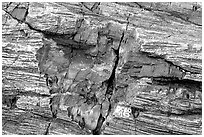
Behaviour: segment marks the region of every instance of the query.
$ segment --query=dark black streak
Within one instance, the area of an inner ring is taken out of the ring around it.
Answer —
[[[100,114],[97,124],[96,130],[95,128],[92,132],[93,135],[100,135],[101,133],[101,128],[103,124],[103,123],[105,120],[105,118],[101,116],[103,115],[101,114]]]
[[[51,123],[52,122],[50,122],[47,127],[45,132],[44,135],[48,135],[49,134],[49,130]]]

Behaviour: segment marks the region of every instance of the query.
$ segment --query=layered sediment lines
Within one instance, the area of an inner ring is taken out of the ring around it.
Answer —
[[[200,22],[202,9],[198,3],[123,3],[85,3],[3,3],[3,47],[2,51],[3,87],[3,134],[10,134],[163,134],[201,134],[202,128],[202,61],[201,57],[202,51],[202,26]]]

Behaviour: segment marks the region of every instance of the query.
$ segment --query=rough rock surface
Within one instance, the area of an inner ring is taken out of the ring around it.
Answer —
[[[202,51],[202,8],[201,3],[145,3],[138,2],[126,3],[86,3],[82,2],[74,3],[59,2],[55,3],[17,3],[3,3],[2,52],[2,80],[3,84],[2,91],[3,102],[2,115],[2,128],[3,134],[127,134],[202,134],[202,61],[201,57]]]

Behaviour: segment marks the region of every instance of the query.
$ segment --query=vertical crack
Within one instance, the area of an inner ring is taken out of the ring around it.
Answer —
[[[100,135],[101,133],[101,128],[105,120],[105,119],[102,115],[101,113],[100,116],[99,116],[96,129],[95,128],[92,132],[93,135]]]
[[[107,89],[105,95],[109,102],[110,102],[107,114],[105,118],[104,118],[101,113],[100,115],[97,123],[97,127],[92,131],[92,134],[96,135],[100,135],[101,133],[101,128],[105,120],[110,114],[112,107],[111,102],[111,98],[113,94],[113,92],[115,88],[115,75],[116,69],[118,65],[119,61],[119,54],[120,48],[122,44],[125,34],[126,31],[127,31],[129,23],[129,20],[130,14],[127,19],[128,22],[126,26],[126,30],[123,31],[122,35],[120,39],[119,45],[117,49],[112,48],[113,51],[115,52],[116,56],[115,62],[112,73],[109,79],[106,81],[105,82],[107,85]]]
[[[45,132],[44,135],[48,135],[49,134],[49,130],[51,123],[52,122],[49,122]]]

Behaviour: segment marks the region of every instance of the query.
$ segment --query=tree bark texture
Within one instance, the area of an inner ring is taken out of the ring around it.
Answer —
[[[43,3],[35,2],[24,3],[7,2],[2,4],[2,128],[2,134],[36,134],[40,135],[57,134],[101,134],[132,135],[160,134],[164,135],[171,134],[202,134],[202,10],[202,3],[190,2],[177,3],[173,2],[130,2],[125,3],[85,2],[78,2],[74,3],[62,2]]]

